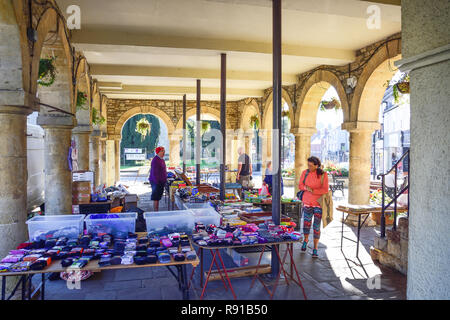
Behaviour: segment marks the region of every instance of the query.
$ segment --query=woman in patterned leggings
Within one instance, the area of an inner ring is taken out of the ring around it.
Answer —
[[[313,235],[314,241],[313,258],[318,258],[318,245],[320,237],[320,227],[322,216],[322,209],[317,200],[324,194],[328,193],[328,176],[321,168],[321,161],[316,157],[310,157],[308,160],[308,169],[302,173],[299,183],[299,189],[304,191],[302,200],[303,206],[303,215],[304,223],[303,227],[304,237],[304,241],[301,249],[304,253],[306,251],[312,222],[313,222]]]

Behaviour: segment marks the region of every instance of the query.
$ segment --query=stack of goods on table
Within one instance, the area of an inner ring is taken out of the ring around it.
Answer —
[[[271,221],[266,221],[265,223],[257,225],[255,224],[248,224],[240,226],[231,226],[229,225],[220,227],[213,225],[205,225],[201,223],[196,223],[195,228],[195,233],[193,233],[192,238],[195,243],[200,246],[218,247],[229,246],[236,246],[257,244],[270,243],[274,243],[286,241],[300,241],[302,238],[301,234],[293,231],[293,227],[289,226],[277,226]]]
[[[18,272],[43,270],[52,263],[60,262],[62,267],[82,269],[91,261],[98,261],[98,266],[103,267],[111,265],[126,265],[135,264],[139,265],[159,263],[169,263],[174,261],[195,260],[196,256],[190,245],[187,235],[176,233],[163,237],[148,236],[140,237],[134,233],[129,233],[126,237],[120,238],[107,234],[99,236],[84,235],[78,238],[71,238],[63,237],[40,240],[19,245],[18,249],[10,251],[8,255],[0,261],[0,272]]]

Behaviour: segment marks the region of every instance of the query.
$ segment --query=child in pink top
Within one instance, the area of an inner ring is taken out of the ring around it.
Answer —
[[[306,252],[312,220],[314,215],[313,231],[314,229],[314,241],[313,258],[317,258],[318,256],[317,250],[320,237],[320,225],[322,217],[322,209],[317,200],[323,195],[327,193],[329,188],[327,175],[321,168],[321,161],[316,157],[310,157],[308,160],[308,170],[303,171],[299,183],[299,189],[304,191],[302,198],[304,223],[303,227],[304,237],[304,242],[301,248],[302,252]]]

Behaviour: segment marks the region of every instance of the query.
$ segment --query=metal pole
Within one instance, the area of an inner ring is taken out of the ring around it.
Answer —
[[[197,122],[196,129],[196,158],[195,156],[196,162],[196,185],[200,185],[200,181],[201,159],[201,145],[202,141],[201,132],[201,110],[200,101],[201,101],[200,97],[201,91],[200,93],[201,80],[197,78],[197,93],[196,97],[197,103],[196,108],[197,106],[196,113],[196,124]]]
[[[273,0],[273,131],[272,136],[273,172],[272,216],[272,220],[276,225],[280,225],[281,201],[281,165],[280,161],[281,157],[281,136],[280,132],[281,124],[282,75],[281,74],[282,67],[281,65],[282,61],[281,52],[282,47],[281,36],[281,16],[282,12],[281,7],[281,0]],[[276,248],[272,248],[272,260],[271,262],[272,276],[277,277],[279,270],[279,262],[276,253]]]
[[[186,123],[187,119],[186,118],[186,95],[187,94],[183,95],[183,173],[186,174],[186,164],[187,158],[186,160],[187,154],[187,144]]]
[[[220,109],[221,107],[220,116],[220,120],[222,139],[222,145],[220,169],[220,198],[223,202],[225,199],[225,175],[226,153],[226,58],[226,54],[222,53],[221,56],[221,77],[220,100]]]

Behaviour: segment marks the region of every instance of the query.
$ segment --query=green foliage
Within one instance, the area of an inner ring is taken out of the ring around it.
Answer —
[[[106,119],[102,116],[101,116],[96,108],[92,108],[92,123],[95,125],[101,125],[105,123],[106,121]]]
[[[124,125],[122,129],[121,152],[121,157],[123,157],[122,165],[131,166],[135,165],[140,161],[129,160],[125,160],[124,149],[127,148],[145,148],[147,153],[147,157],[152,154],[157,146],[158,146],[160,133],[161,133],[160,120],[155,116],[147,114],[145,115],[139,114],[129,119]],[[136,125],[138,120],[144,118],[150,123],[151,127],[149,134],[147,134],[143,140],[141,134],[136,131]]]
[[[56,57],[53,57],[49,58],[44,58],[40,59],[39,67],[38,80],[37,79],[38,84],[42,86],[49,87],[53,84],[56,78],[57,71],[55,66],[54,63],[56,61]]]
[[[323,111],[334,109],[337,110],[341,108],[341,106],[340,101],[335,98],[330,99],[332,100],[327,101],[325,100],[321,101],[320,106],[320,110]]]
[[[259,119],[257,115],[253,115],[250,119],[250,126],[256,130],[259,129],[260,125]]]
[[[76,104],[77,110],[87,110],[88,108],[87,104],[86,106],[87,99],[87,95],[85,92],[81,91],[77,91],[77,99]]]
[[[139,133],[141,136],[141,140],[144,140],[147,135],[150,131],[151,130],[151,126],[148,120],[144,117],[145,118],[142,118],[136,122],[136,127],[135,131]]]

